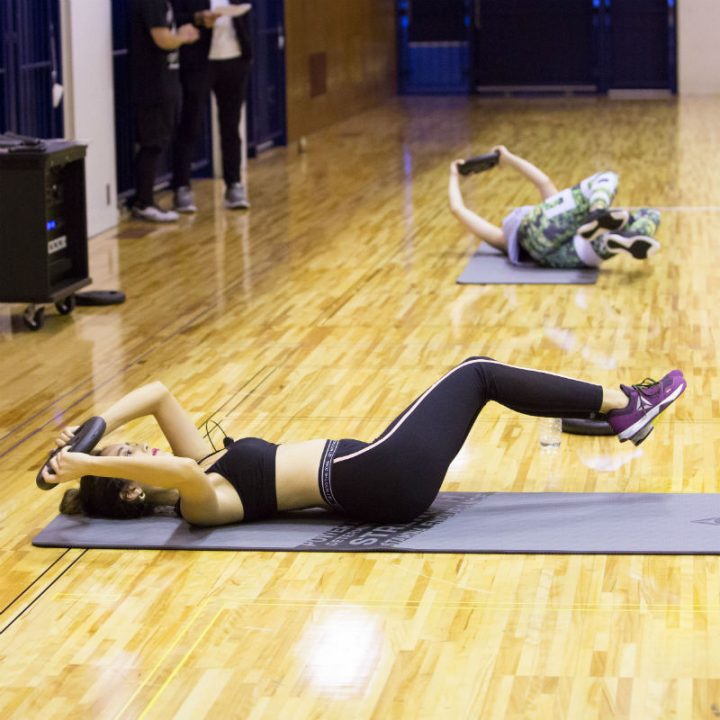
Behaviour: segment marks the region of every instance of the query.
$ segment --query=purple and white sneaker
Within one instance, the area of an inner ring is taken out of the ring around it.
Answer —
[[[621,442],[631,440],[636,447],[648,436],[653,429],[652,420],[656,417],[681,395],[687,385],[686,381],[680,370],[673,370],[664,376],[659,382],[648,378],[638,384],[630,386],[620,385],[621,390],[630,398],[628,404],[624,409],[612,410],[607,413],[607,420]]]

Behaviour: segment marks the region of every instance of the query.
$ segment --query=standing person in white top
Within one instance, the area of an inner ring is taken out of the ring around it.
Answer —
[[[175,211],[190,213],[197,211],[191,188],[191,166],[194,148],[199,135],[210,91],[214,93],[217,104],[220,130],[223,177],[226,185],[225,207],[236,209],[250,208],[246,190],[241,181],[241,143],[239,127],[242,106],[244,101],[252,53],[249,31],[246,22],[252,5],[234,0],[173,0],[176,15],[183,22],[190,22],[200,30],[200,38],[190,52],[180,51],[180,78],[182,89],[182,102],[180,118],[175,141],[173,182]]]

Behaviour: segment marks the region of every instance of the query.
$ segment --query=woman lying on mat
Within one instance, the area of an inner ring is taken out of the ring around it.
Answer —
[[[469,174],[462,159],[451,164],[448,192],[451,211],[473,233],[493,247],[506,253],[513,264],[529,260],[546,267],[563,268],[595,267],[618,254],[626,253],[637,259],[645,259],[659,250],[660,246],[654,235],[659,226],[660,214],[657,210],[644,208],[631,212],[610,207],[617,190],[618,176],[613,172],[601,172],[582,180],[579,184],[559,192],[549,177],[529,162],[515,155],[502,145],[493,149],[498,155],[499,165],[513,168],[536,186],[543,200],[540,204],[517,207],[503,220],[501,229],[465,207],[460,188],[458,167],[465,174]],[[478,169],[485,169],[496,163],[486,163]]]
[[[196,525],[217,525],[270,518],[280,511],[322,506],[355,519],[373,522],[407,522],[424,512],[436,497],[450,463],[461,448],[480,411],[490,399],[525,415],[586,418],[601,411],[621,441],[640,443],[651,432],[653,419],[682,394],[687,384],[680,370],[671,371],[658,382],[647,379],[640,384],[612,389],[555,374],[508,365],[485,357],[471,357],[445,374],[410,405],[372,442],[321,439],[277,445],[255,437],[226,442],[222,450],[207,454],[204,440],[189,416],[163,384],[157,381],[129,393],[101,415],[109,432],[140,416],[153,415],[172,448],[173,455],[145,445],[127,443],[108,445],[95,454],[76,453],[63,446],[72,441],[76,428],[64,428],[56,442],[61,448],[41,472],[43,481],[54,484],[80,480],[80,488],[65,491],[60,510],[69,514],[83,512],[91,516],[127,518],[160,513],[157,507],[174,506],[181,517]]]

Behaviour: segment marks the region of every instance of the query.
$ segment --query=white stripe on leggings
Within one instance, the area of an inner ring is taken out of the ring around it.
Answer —
[[[409,416],[417,407],[424,398],[442,382],[454,372],[468,365],[476,363],[483,363],[494,364],[547,375],[551,375],[569,380],[578,380],[560,374],[551,372],[511,365],[494,360],[482,359],[476,359],[461,364],[449,371],[437,381],[417,399],[415,403],[410,407],[397,423],[395,427],[389,433],[378,440],[362,449],[348,455],[341,457],[336,457],[332,460],[333,464],[347,460],[360,455],[378,446],[394,434],[397,429],[402,425]]]

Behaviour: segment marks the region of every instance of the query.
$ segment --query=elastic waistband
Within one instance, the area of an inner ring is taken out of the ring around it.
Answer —
[[[327,504],[337,511],[343,512],[344,510],[342,506],[336,499],[332,491],[332,482],[331,477],[332,463],[339,446],[339,441],[335,440],[328,440],[325,445],[318,471],[318,481],[320,493]]]

